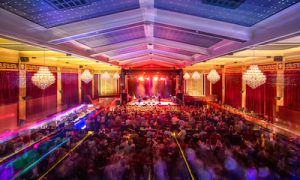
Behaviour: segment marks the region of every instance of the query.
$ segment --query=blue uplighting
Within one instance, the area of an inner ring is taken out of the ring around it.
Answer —
[[[61,3],[54,7],[56,0],[0,0],[0,7],[22,17],[38,24],[47,28],[53,27],[89,19],[93,18],[121,12],[134,9],[139,8],[139,1],[137,0],[89,0],[84,3],[76,4],[72,7],[70,2],[66,3]],[[77,1],[73,0],[71,1],[74,3]],[[60,8],[61,4],[63,6]]]
[[[162,9],[191,15],[221,21],[240,25],[250,27],[263,20],[289,7],[299,2],[299,0],[247,0],[235,9],[211,5],[211,4],[204,3],[200,0],[155,0],[155,8]]]

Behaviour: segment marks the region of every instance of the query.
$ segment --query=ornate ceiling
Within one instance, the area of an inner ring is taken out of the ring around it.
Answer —
[[[253,45],[262,44],[296,34],[300,32],[300,7],[299,0],[0,0],[0,34],[6,37],[55,50],[109,63],[126,68],[180,68],[188,66],[246,49]]]

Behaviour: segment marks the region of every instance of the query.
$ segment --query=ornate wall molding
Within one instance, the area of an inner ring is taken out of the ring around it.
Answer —
[[[61,72],[64,73],[78,73],[78,69],[72,68],[61,68]]]
[[[26,66],[26,70],[30,72],[34,72],[38,71],[39,67],[43,66],[41,65],[33,65],[27,64]],[[52,66],[48,66],[49,70],[52,72],[57,72],[57,67]]]
[[[286,63],[285,64],[285,70],[300,70],[300,62],[288,62]]]
[[[19,65],[16,63],[12,63],[0,62],[0,70],[13,70],[18,71],[19,69]]]

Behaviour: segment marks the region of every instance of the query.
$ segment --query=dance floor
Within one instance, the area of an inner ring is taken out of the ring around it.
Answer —
[[[138,101],[140,100],[136,99],[134,100],[130,101],[132,102],[127,103],[127,105],[132,105],[145,106],[149,105],[147,106],[163,106],[172,105],[170,106],[179,105],[173,102],[169,99],[161,99],[160,103],[158,100],[151,99]]]

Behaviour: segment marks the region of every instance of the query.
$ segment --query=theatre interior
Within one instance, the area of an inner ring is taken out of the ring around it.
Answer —
[[[221,180],[300,180],[300,0],[0,0],[0,180],[18,179],[75,180],[87,179],[96,180]]]

